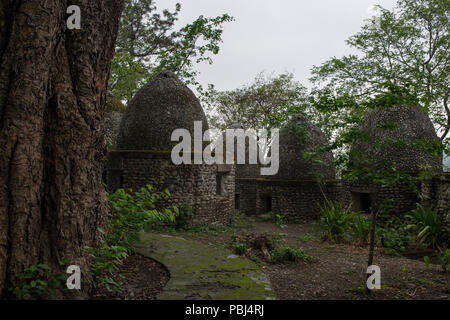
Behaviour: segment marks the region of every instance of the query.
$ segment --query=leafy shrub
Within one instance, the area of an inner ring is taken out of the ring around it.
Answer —
[[[117,293],[115,292],[120,292],[120,287],[121,283],[116,281],[113,277],[114,273],[118,271],[123,262],[128,256],[128,252],[126,248],[121,246],[113,246],[105,245],[98,248],[85,247],[85,249],[90,255],[93,260],[91,267],[92,280],[95,288],[105,287],[108,292]]]
[[[239,255],[244,255],[247,249],[247,245],[245,243],[237,242],[233,242],[232,244],[232,248],[233,252]]]
[[[106,240],[101,247],[97,248],[85,247],[84,249],[89,253],[93,260],[91,266],[91,270],[94,287],[97,288],[103,287],[110,292],[114,293],[120,291],[120,283],[116,282],[113,276],[118,270],[128,256],[129,252],[133,250],[133,245],[139,241],[139,234],[146,226],[171,222],[175,222],[175,217],[179,212],[177,208],[169,209],[156,209],[156,202],[171,196],[168,191],[153,193],[153,189],[151,185],[147,185],[138,192],[130,193],[123,189],[119,189],[115,192],[108,195],[108,206],[109,210],[108,215]]]
[[[276,249],[272,252],[272,262],[276,264],[279,264],[289,262],[295,262],[300,260],[308,262],[313,262],[317,260],[318,259],[314,257],[305,252],[303,249],[299,248],[292,248],[288,246],[283,246]]]
[[[175,228],[178,229],[184,229],[188,226],[190,221],[193,219],[194,215],[194,211],[190,204],[186,203],[181,206],[180,206],[178,214],[175,219]]]
[[[439,261],[444,272],[447,272],[447,268],[449,268],[450,266],[450,249],[446,249],[442,251],[439,256]]]
[[[50,271],[48,266],[44,264],[36,264],[38,265],[33,265],[24,269],[22,273],[17,274],[16,278],[11,288],[9,289],[16,298],[22,300],[51,299],[53,300],[56,290],[60,290],[67,279],[67,274],[62,274],[56,278],[49,279],[49,275]]]
[[[286,225],[286,219],[284,216],[275,213],[271,211],[268,213],[270,221],[274,222],[276,224],[281,228],[284,228]]]
[[[287,227],[286,226],[285,217],[281,215],[277,214],[276,217],[276,222],[275,220],[276,225],[280,227],[281,228]]]
[[[437,248],[442,243],[444,243],[448,240],[449,228],[445,226],[443,219],[443,215],[440,215],[437,210],[417,204],[417,208],[411,211],[411,214],[405,217],[410,218],[411,222],[408,226],[408,229],[414,230],[417,234],[417,239],[422,243],[432,248]]]
[[[166,222],[173,222],[178,214],[178,210],[175,206],[172,210],[168,209],[156,210],[156,202],[171,196],[167,190],[163,192],[151,193],[153,188],[150,184],[146,187],[141,189],[140,191],[133,194],[129,193],[123,189],[119,189],[108,196],[109,215],[108,222],[107,245],[122,246],[129,248],[139,240],[139,233],[143,230],[146,225],[160,224]]]
[[[362,244],[366,244],[369,242],[369,238],[371,230],[371,222],[365,217],[360,215],[356,215],[351,222],[351,229],[353,233],[353,234]]]
[[[411,241],[411,238],[409,234],[406,226],[397,218],[392,218],[391,220],[387,221],[384,227],[378,228],[377,232],[381,239],[382,246],[388,249],[393,253],[400,252],[404,251],[409,245]]]
[[[349,228],[353,219],[357,213],[351,211],[351,204],[345,208],[342,203],[326,203],[322,205],[319,204],[321,217],[320,221],[321,225],[327,232],[327,237],[329,240],[333,240],[337,242],[341,240],[343,235]]]

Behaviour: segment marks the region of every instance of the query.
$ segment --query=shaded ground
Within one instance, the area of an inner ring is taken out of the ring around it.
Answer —
[[[256,234],[267,234],[279,239],[282,245],[298,246],[304,249],[310,254],[318,258],[317,262],[311,264],[302,262],[279,265],[259,261],[260,265],[268,274],[277,298],[282,299],[450,299],[450,275],[442,272],[440,266],[431,264],[426,271],[424,262],[386,254],[380,247],[376,249],[374,263],[381,268],[381,275],[382,289],[375,292],[368,296],[365,292],[366,270],[368,248],[350,244],[335,244],[322,241],[313,224],[292,224],[282,228],[273,223],[267,222],[254,222],[244,230],[225,230],[221,232],[188,232],[180,233],[185,237],[199,241],[210,246],[223,248],[229,247],[232,237],[249,232]]]
[[[122,282],[122,291],[114,294],[105,290],[103,290],[97,294],[96,298],[101,299],[139,300],[156,300],[156,298],[163,290],[170,278],[170,274],[166,267],[160,263],[152,259],[137,253],[129,256],[121,267],[118,273],[115,277],[115,281]]]
[[[207,299],[222,300],[258,300],[273,299],[274,295],[267,277],[260,267],[251,261],[236,255],[232,255],[230,251],[205,245],[197,241],[187,240],[183,238],[159,234],[143,233],[141,237],[141,243],[136,246],[139,254],[156,259],[167,267],[171,276],[169,281],[157,298],[163,300]]]

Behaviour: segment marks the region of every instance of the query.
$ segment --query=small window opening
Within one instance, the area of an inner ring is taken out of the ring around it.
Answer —
[[[223,191],[222,190],[222,175],[218,174],[216,176],[216,194],[218,195],[222,195]]]
[[[272,210],[272,197],[268,196],[267,195],[264,199],[264,208],[265,213],[271,212]]]
[[[124,179],[123,174],[120,174],[120,188],[124,188]]]
[[[240,209],[240,196],[239,194],[235,194],[235,209],[238,210]]]

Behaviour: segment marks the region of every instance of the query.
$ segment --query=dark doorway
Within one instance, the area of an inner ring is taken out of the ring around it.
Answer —
[[[240,209],[240,196],[239,194],[235,194],[235,209],[238,210]]]
[[[120,175],[120,179],[119,184],[120,184],[120,188],[124,188],[124,178],[122,172]]]
[[[361,211],[363,211],[365,213],[370,214],[371,212],[371,198],[369,193],[361,193]]]
[[[272,211],[272,197],[268,196],[267,196],[265,197],[264,198],[264,212],[267,213]]]
[[[363,213],[370,214],[371,212],[372,203],[371,198],[371,194],[369,193],[358,193],[354,192],[353,194],[352,192],[354,209],[356,211],[362,211]]]

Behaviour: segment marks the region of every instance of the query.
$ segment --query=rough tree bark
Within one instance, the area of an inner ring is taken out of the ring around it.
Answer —
[[[0,296],[6,297],[8,287],[16,274],[26,267],[40,262],[58,269],[58,259],[78,251],[83,246],[96,246],[101,238],[100,228],[104,226],[107,212],[105,194],[101,179],[102,162],[105,154],[103,119],[106,91],[122,7],[124,0],[86,0],[72,1],[50,0],[0,0],[0,239]],[[78,5],[81,10],[81,30],[68,30],[66,24],[67,16],[66,11],[69,5]],[[82,255],[68,258],[69,264],[77,264],[85,271],[88,265],[87,258]]]

